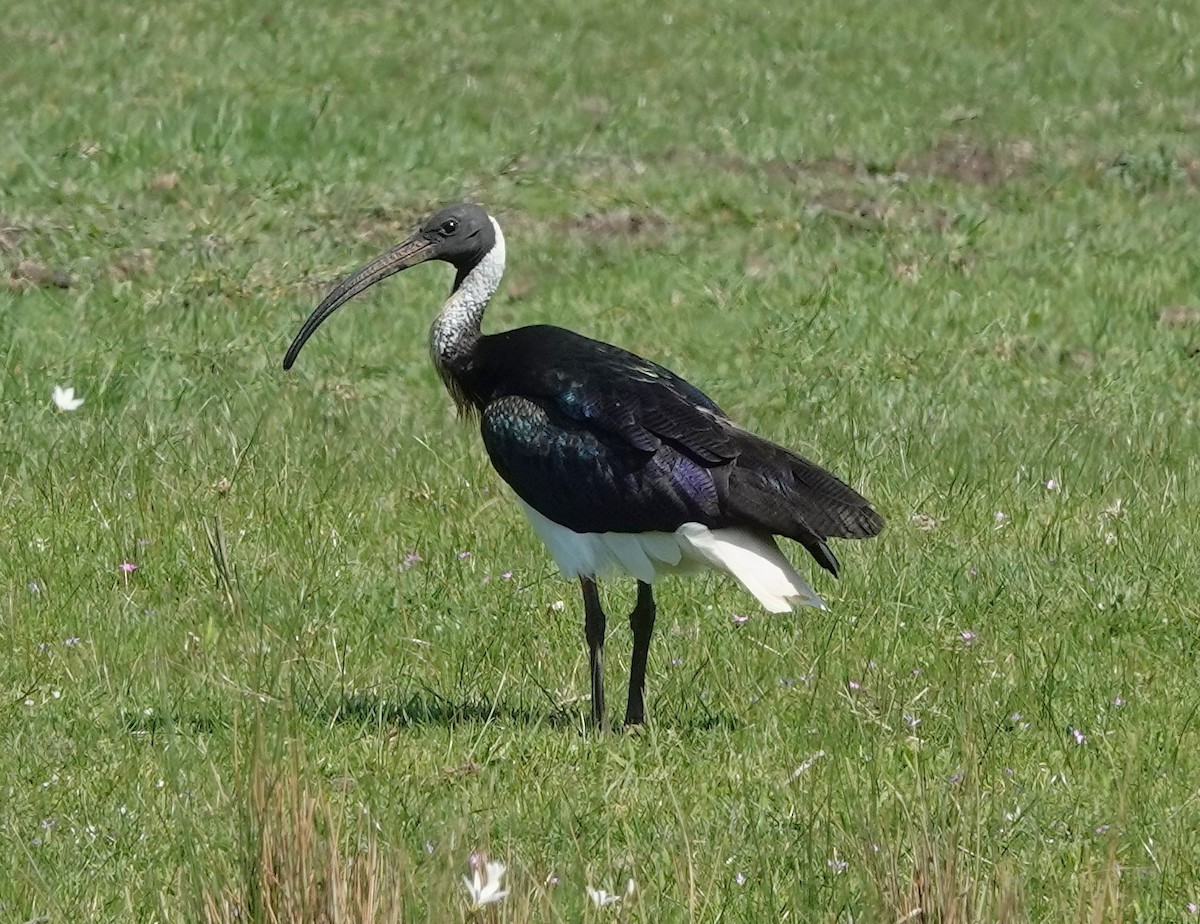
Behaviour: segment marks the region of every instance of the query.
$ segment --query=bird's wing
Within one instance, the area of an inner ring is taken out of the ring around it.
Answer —
[[[729,419],[705,393],[664,367],[622,349],[554,326],[541,325],[521,328],[484,338],[484,365],[493,371],[494,379],[506,382],[506,394],[517,394],[553,403],[564,416],[623,440],[634,449],[654,454],[664,442],[674,445],[704,464],[717,464],[731,459],[736,453],[727,431],[718,423]]]
[[[860,494],[818,465],[738,426],[704,393],[665,368],[619,348],[553,327],[523,328],[488,340],[506,348],[508,396],[498,396],[483,408],[484,439],[495,466],[525,501],[555,522],[582,532],[672,530],[691,520],[710,527],[741,526],[791,538],[804,546],[824,568],[836,574],[839,565],[824,540],[831,537],[854,538],[873,536],[883,528],[883,520]]]
[[[614,435],[564,414],[553,401],[508,395],[490,402],[481,413],[481,431],[488,455],[501,476],[525,502],[555,522],[579,533],[674,531],[682,522],[710,522],[720,517],[720,505],[728,470],[706,466],[666,444],[649,453]]]

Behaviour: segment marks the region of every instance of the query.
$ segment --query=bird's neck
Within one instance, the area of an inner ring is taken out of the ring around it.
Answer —
[[[430,349],[434,365],[461,410],[469,403],[461,377],[480,338],[482,318],[490,300],[498,288],[505,265],[505,241],[498,223],[491,218],[496,242],[472,268],[458,274],[451,294],[434,320],[430,333]]]

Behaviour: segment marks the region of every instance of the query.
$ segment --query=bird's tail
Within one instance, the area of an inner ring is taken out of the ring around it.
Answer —
[[[824,610],[826,605],[807,582],[803,580],[777,546],[773,537],[734,527],[710,529],[698,523],[685,523],[675,533],[686,541],[694,552],[712,567],[730,574],[770,612],[777,613],[787,612],[798,606],[809,606]]]
[[[863,496],[823,468],[791,451],[751,434],[743,433],[740,437],[744,450],[730,472],[727,505],[729,512],[743,522],[750,522],[768,534],[784,536],[801,544],[821,566],[836,576],[839,570],[838,561],[824,540],[831,538],[866,538],[876,535],[883,529],[884,521]]]

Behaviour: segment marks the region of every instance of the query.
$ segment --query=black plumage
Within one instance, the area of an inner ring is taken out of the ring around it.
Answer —
[[[561,525],[580,533],[673,531],[690,520],[709,527],[748,526],[796,540],[835,576],[839,565],[824,539],[874,536],[884,524],[862,495],[805,458],[740,428],[704,393],[663,367],[623,350],[553,326],[531,326],[481,338],[472,362],[461,374],[464,392],[482,416],[482,436],[490,458],[502,477],[529,505]]]
[[[550,325],[536,325],[484,336],[480,331],[481,317],[502,273],[505,247],[497,225],[479,206],[459,205],[438,211],[413,237],[348,277],[315,310],[293,342],[283,363],[289,368],[306,339],[338,306],[384,277],[431,258],[449,261],[457,270],[452,293],[430,332],[434,363],[460,409],[478,416],[486,452],[500,475],[528,506],[573,534],[670,534],[686,524],[699,524],[712,530],[739,529],[761,537],[784,536],[804,546],[822,568],[836,575],[840,566],[826,539],[871,537],[883,528],[883,520],[859,493],[814,463],[737,425],[705,393],[665,368],[625,350]],[[630,617],[636,643],[626,722],[641,722],[645,662],[655,608],[649,584],[639,580],[639,603]],[[603,723],[602,650],[604,617],[595,590],[595,574],[581,574],[592,670],[594,719]]]

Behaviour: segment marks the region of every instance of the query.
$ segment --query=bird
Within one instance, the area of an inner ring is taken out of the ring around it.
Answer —
[[[633,639],[625,725],[644,723],[647,659],[657,611],[652,585],[665,575],[713,570],[733,576],[768,612],[786,612],[797,606],[827,607],[779,548],[776,536],[797,542],[822,568],[837,577],[840,564],[826,541],[831,538],[870,538],[882,532],[884,520],[861,494],[819,465],[740,426],[705,393],[665,367],[619,347],[556,326],[537,324],[484,335],[481,322],[505,269],[505,239],[498,222],[479,204],[461,203],[440,208],[407,239],[340,280],[307,318],[286,352],[282,367],[290,370],[307,340],[339,307],[390,276],[429,260],[446,262],[456,271],[450,293],[433,320],[428,340],[432,363],[461,415],[477,419],[487,455],[564,576],[580,582],[589,665],[591,725],[606,729],[603,659],[607,618],[599,598],[598,580],[625,574],[637,580],[637,600],[628,618]]]

